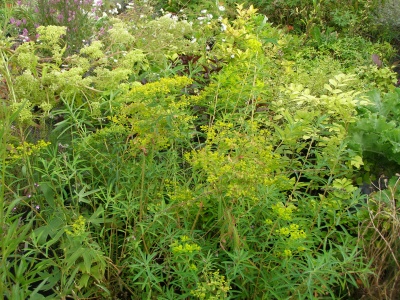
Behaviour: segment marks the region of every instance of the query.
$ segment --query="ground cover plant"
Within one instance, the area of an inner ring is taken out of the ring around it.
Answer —
[[[9,3],[2,0],[4,14],[0,42],[0,92],[1,100],[0,195],[1,299],[357,299],[363,296],[394,300],[399,287],[398,200],[398,110],[399,94],[396,75],[389,66],[395,51],[387,42],[373,43],[364,36],[351,36],[321,28],[295,35],[285,26],[276,26],[252,5],[207,2],[204,7],[172,1],[160,6],[144,1],[133,1],[128,4],[79,1],[39,1],[30,6],[28,2]],[[47,18],[37,7],[52,9],[64,17]],[[83,23],[86,27],[79,38],[72,32]],[[359,185],[375,186],[365,195]],[[378,55],[379,67],[370,57]],[[67,14],[71,20],[64,24]]]

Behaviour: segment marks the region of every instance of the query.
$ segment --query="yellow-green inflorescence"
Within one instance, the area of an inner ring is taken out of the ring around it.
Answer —
[[[65,230],[66,233],[71,236],[79,236],[83,235],[86,231],[86,222],[85,218],[81,215],[80,215],[71,226],[72,227],[72,231],[68,229]]]
[[[219,274],[219,270],[218,270],[214,272],[204,272],[202,277],[202,281],[198,283],[196,289],[191,291],[191,295],[199,299],[215,300],[220,299],[226,299],[228,291],[230,290],[230,284],[226,281],[225,276]]]
[[[289,258],[296,254],[306,250],[305,243],[307,236],[306,232],[300,225],[293,222],[293,212],[298,208],[291,203],[285,205],[280,202],[272,205],[272,215],[275,219],[275,221],[269,218],[266,219],[265,222],[267,230],[271,233],[275,240],[280,242],[275,253],[278,257]]]
[[[44,148],[45,148],[52,143],[48,142],[47,142],[43,140],[40,140],[35,144],[27,142],[26,141],[21,143],[20,145],[16,146],[9,144],[7,145],[8,151],[8,156],[7,158],[11,160],[15,160],[22,159],[28,156],[31,156],[38,153],[39,152]]]
[[[171,249],[174,254],[181,254],[188,253],[190,254],[195,253],[201,251],[201,247],[198,244],[189,242],[192,240],[187,236],[185,236],[187,235],[181,236],[179,241],[177,241],[173,242],[170,246]]]

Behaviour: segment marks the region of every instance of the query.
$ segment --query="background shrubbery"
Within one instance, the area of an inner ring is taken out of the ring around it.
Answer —
[[[392,66],[397,51],[386,34],[369,39],[377,27],[390,29],[391,23],[376,21],[371,13],[387,7],[373,1],[267,1],[235,5],[229,2],[132,1],[128,6],[118,2],[59,1],[10,3],[2,0],[2,28],[0,40],[0,94],[1,100],[0,195],[1,297],[7,299],[321,299],[362,298],[395,299],[399,290],[398,199],[399,157],[398,108],[400,96]],[[53,9],[64,18],[42,13],[44,9]],[[79,36],[72,32],[83,26]]]

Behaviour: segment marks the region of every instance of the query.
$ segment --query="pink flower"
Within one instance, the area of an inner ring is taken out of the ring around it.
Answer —
[[[24,27],[22,34],[21,33],[20,38],[22,38],[23,42],[28,42],[30,41],[29,34],[28,30],[25,28]]]

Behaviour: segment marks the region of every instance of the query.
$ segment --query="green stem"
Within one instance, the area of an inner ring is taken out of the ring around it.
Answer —
[[[141,179],[140,198],[140,204],[139,221],[141,222],[143,217],[144,211],[143,213],[144,203],[144,190],[145,174],[145,170],[146,156],[143,152],[142,157],[142,166]]]

